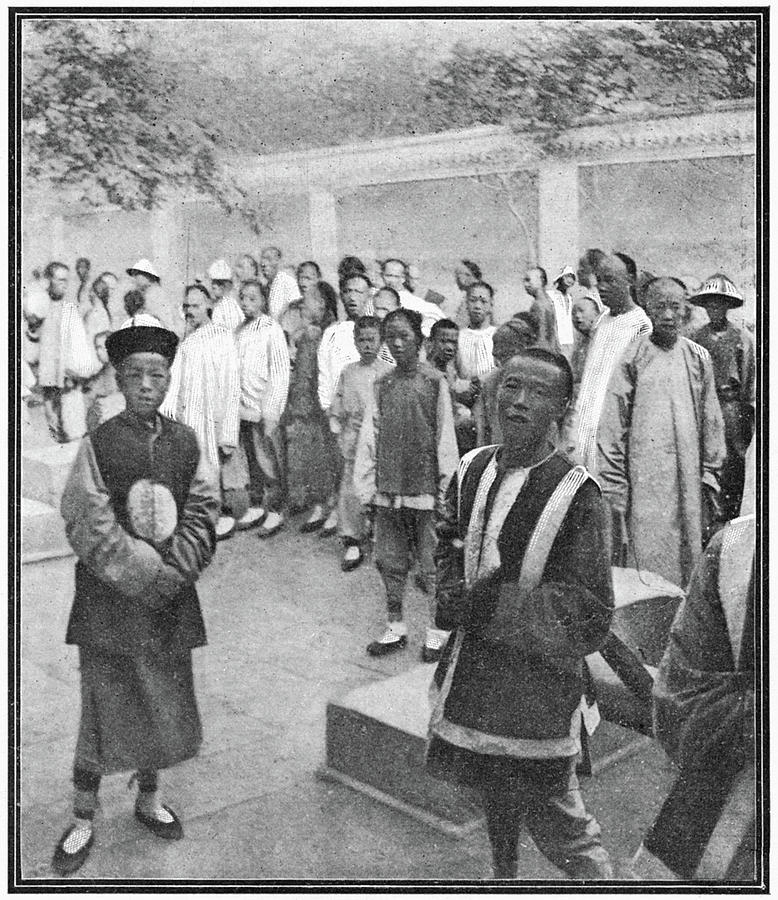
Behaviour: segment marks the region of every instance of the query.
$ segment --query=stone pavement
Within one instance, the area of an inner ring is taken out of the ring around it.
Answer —
[[[409,589],[408,616],[411,632],[408,650],[387,659],[371,660],[364,649],[384,620],[381,581],[371,564],[349,574],[340,573],[337,540],[302,536],[291,523],[284,532],[263,543],[250,531],[223,543],[199,585],[210,645],[195,652],[195,669],[205,740],[199,756],[162,774],[164,794],[182,818],[187,837],[172,844],[154,838],[134,821],[127,774],[104,778],[95,847],[78,877],[84,879],[357,881],[404,880],[477,881],[490,874],[488,841],[482,827],[461,841],[451,838],[345,787],[319,780],[314,772],[324,761],[325,704],[355,687],[417,666],[426,615],[426,598]],[[79,710],[76,649],[63,644],[72,594],[73,558],[25,565],[22,572],[21,877],[44,882],[53,877],[49,867],[54,844],[69,820],[70,776]],[[617,861],[631,855],[669,787],[673,773],[662,751],[651,745],[583,783],[587,803],[602,825],[605,842]],[[562,877],[537,851],[528,837],[522,839],[521,878],[533,881]]]

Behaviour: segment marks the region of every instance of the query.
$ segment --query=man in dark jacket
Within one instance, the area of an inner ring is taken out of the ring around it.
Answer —
[[[160,803],[157,791],[157,771],[195,756],[201,743],[201,728],[193,687],[191,649],[206,643],[204,624],[194,583],[213,555],[219,504],[217,475],[202,454],[193,430],[157,414],[170,382],[169,370],[177,344],[176,335],[162,328],[139,326],[116,331],[105,344],[127,407],[83,439],[64,491],[61,505],[68,539],[76,554],[75,597],[65,640],[79,647],[81,682],[81,720],[74,765],[74,819],[57,845],[52,866],[61,875],[76,871],[85,862],[93,841],[93,819],[102,774],[136,769],[139,792],[135,808],[136,818],[158,836],[175,840],[184,834],[174,811]]]
[[[495,878],[516,878],[518,837],[524,822],[543,853],[572,878],[607,879],[612,875],[609,857],[601,843],[599,826],[584,807],[574,770],[582,720],[591,731],[598,717],[585,698],[584,657],[598,649],[608,633],[614,603],[606,535],[606,515],[598,486],[583,467],[574,467],[550,442],[572,396],[572,373],[564,356],[534,347],[510,359],[502,369],[497,401],[504,444],[477,449],[465,456],[449,489],[438,529],[437,628],[453,630],[434,678],[435,705],[430,724],[428,764],[431,773],[468,784],[481,792],[491,845]]]

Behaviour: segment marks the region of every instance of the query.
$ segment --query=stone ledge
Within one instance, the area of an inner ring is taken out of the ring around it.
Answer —
[[[78,450],[79,441],[63,444],[58,444],[47,447],[24,450],[21,459],[21,492],[23,498],[34,500],[57,509],[69,473]]]
[[[23,564],[72,555],[73,551],[67,541],[63,521],[59,511],[52,506],[24,496],[20,503],[21,521],[21,560]]]

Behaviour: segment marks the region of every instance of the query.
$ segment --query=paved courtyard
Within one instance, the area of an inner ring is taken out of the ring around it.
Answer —
[[[164,881],[168,879],[302,881],[382,880],[479,881],[490,873],[488,840],[482,827],[459,841],[343,786],[319,780],[315,772],[325,759],[325,703],[368,681],[389,677],[419,664],[427,600],[414,589],[408,595],[409,649],[389,659],[372,660],[364,649],[383,621],[381,583],[371,564],[347,575],[340,572],[336,540],[300,535],[291,523],[268,543],[248,531],[223,544],[199,585],[209,639],[208,647],[195,651],[195,668],[205,740],[199,757],[162,774],[165,797],[182,817],[186,835],[182,842],[160,842],[134,821],[127,774],[105,778],[94,849],[78,878]],[[26,879],[53,879],[49,866],[54,844],[69,820],[70,774],[79,712],[77,651],[63,643],[73,586],[73,558],[26,565],[22,571],[21,772],[21,876]],[[672,771],[663,753],[653,744],[583,783],[587,802],[603,826],[604,838],[617,863],[633,853],[672,780]],[[519,876],[530,881],[561,877],[524,837]]]

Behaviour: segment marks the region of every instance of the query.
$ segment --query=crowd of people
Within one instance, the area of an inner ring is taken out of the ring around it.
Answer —
[[[155,598],[184,591],[210,557],[207,508],[214,506],[213,541],[252,528],[267,543],[300,512],[303,533],[341,536],[343,573],[361,566],[371,545],[385,591],[386,625],[366,651],[377,657],[403,650],[409,638],[402,605],[410,573],[430,601],[422,660],[438,663],[430,757],[481,790],[498,877],[516,877],[517,823],[526,820],[542,850],[573,877],[611,877],[597,822],[584,809],[573,766],[581,724],[592,720],[582,661],[602,643],[614,609],[610,565],[646,569],[686,589],[711,537],[754,501],[743,488],[754,428],[755,356],[752,338],[726,318],[744,299],[724,274],[710,276],[693,294],[676,276],[641,277],[636,262],[623,253],[589,249],[550,284],[544,268],[530,267],[523,284],[533,303],[501,323],[494,322],[494,290],[477,263],[463,259],[454,272],[462,301],[447,312],[437,290],[416,293],[413,268],[398,258],[375,261],[343,257],[335,291],[314,261],[303,261],[291,276],[278,249],[268,246],[257,260],[243,254],[233,268],[221,258],[184,290],[182,340],[175,339],[158,272],[148,259],[126,269],[135,287],[124,296],[124,317],[110,310],[119,279],[105,271],[88,285],[88,260],[77,261],[78,296],[68,301],[69,266],[52,261],[25,295],[25,390],[42,401],[52,437],[61,443],[86,436],[62,505],[82,571],[68,639],[82,647],[82,681],[92,685],[76,756],[77,822],[62,838],[54,865],[67,872],[88,850],[100,767],[88,740],[98,716],[94,685],[122,683],[127,677],[83,651],[93,638],[85,610],[96,570],[117,591],[122,567],[137,547],[97,552],[107,533],[85,533],[96,473],[120,500],[122,525],[158,548],[160,557],[144,558],[133,588]],[[138,818],[162,836],[179,836],[180,823],[157,799],[153,747],[140,764]],[[168,697],[189,724],[163,754],[166,766],[186,757],[199,740],[179,671]],[[170,481],[172,534],[146,536],[129,501],[140,484],[139,509],[164,507],[156,488]],[[125,448],[148,441],[149,427],[161,448],[129,478],[118,471]],[[110,603],[100,597],[111,641],[142,642],[147,623],[108,625]],[[186,650],[202,641],[202,622],[189,593]],[[709,324],[688,336],[689,302],[707,310]],[[219,489],[214,497],[195,486],[209,475]]]

